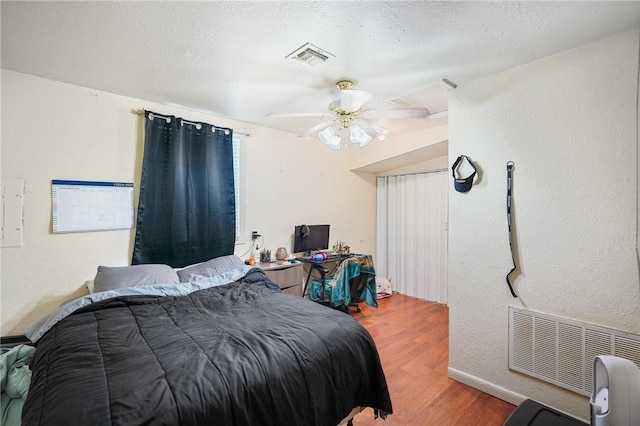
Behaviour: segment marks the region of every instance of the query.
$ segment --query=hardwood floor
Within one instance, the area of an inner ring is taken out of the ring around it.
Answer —
[[[448,378],[447,374],[448,358],[448,307],[403,295],[395,294],[390,298],[379,300],[378,310],[361,303],[362,312],[351,314],[372,334],[378,349],[390,392],[394,413],[385,420],[375,419],[371,407],[356,416],[353,422],[354,426],[378,425],[401,426],[441,426],[454,425],[458,426],[477,425],[488,426],[501,425],[515,408],[513,405]]]

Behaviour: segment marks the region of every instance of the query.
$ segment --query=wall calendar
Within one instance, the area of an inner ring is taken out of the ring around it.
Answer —
[[[134,211],[134,192],[133,183],[60,180],[52,180],[52,215],[53,233],[63,233],[129,229],[133,229]]]

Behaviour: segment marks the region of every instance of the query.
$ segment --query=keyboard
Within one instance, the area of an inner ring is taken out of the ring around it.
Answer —
[[[327,260],[343,259],[346,258],[351,257],[354,255],[352,254],[331,254],[327,256]]]

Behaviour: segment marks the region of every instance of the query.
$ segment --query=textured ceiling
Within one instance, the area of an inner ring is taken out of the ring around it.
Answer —
[[[159,103],[183,107],[302,134],[320,122],[318,118],[268,118],[269,113],[300,112],[327,112],[328,104],[337,97],[335,82],[346,77],[353,80],[357,87],[375,94],[366,108],[427,107],[433,114],[447,109],[447,90],[440,82],[445,78],[460,84],[628,29],[640,23],[640,2],[453,2],[311,1],[275,2],[252,1],[198,2],[63,2],[1,1],[1,62],[2,68]],[[333,55],[328,61],[313,67],[285,57],[308,41]],[[429,119],[404,119],[381,122],[393,135],[429,127]]]

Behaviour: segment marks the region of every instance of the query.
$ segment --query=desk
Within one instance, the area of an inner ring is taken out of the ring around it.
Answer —
[[[321,279],[323,282],[328,271],[323,265],[328,263],[332,263],[336,262],[339,264],[346,259],[354,256],[354,254],[347,254],[343,255],[334,255],[330,258],[320,261],[315,261],[310,257],[302,257],[296,258],[298,261],[309,265],[309,270],[306,278],[302,295],[303,298],[306,297],[308,288],[313,270],[317,270],[321,275]]]
[[[301,296],[302,278],[303,275],[301,263],[291,263],[287,262],[283,263],[277,263],[257,263],[256,266],[262,269],[269,278],[275,283],[285,292],[300,296]]]

